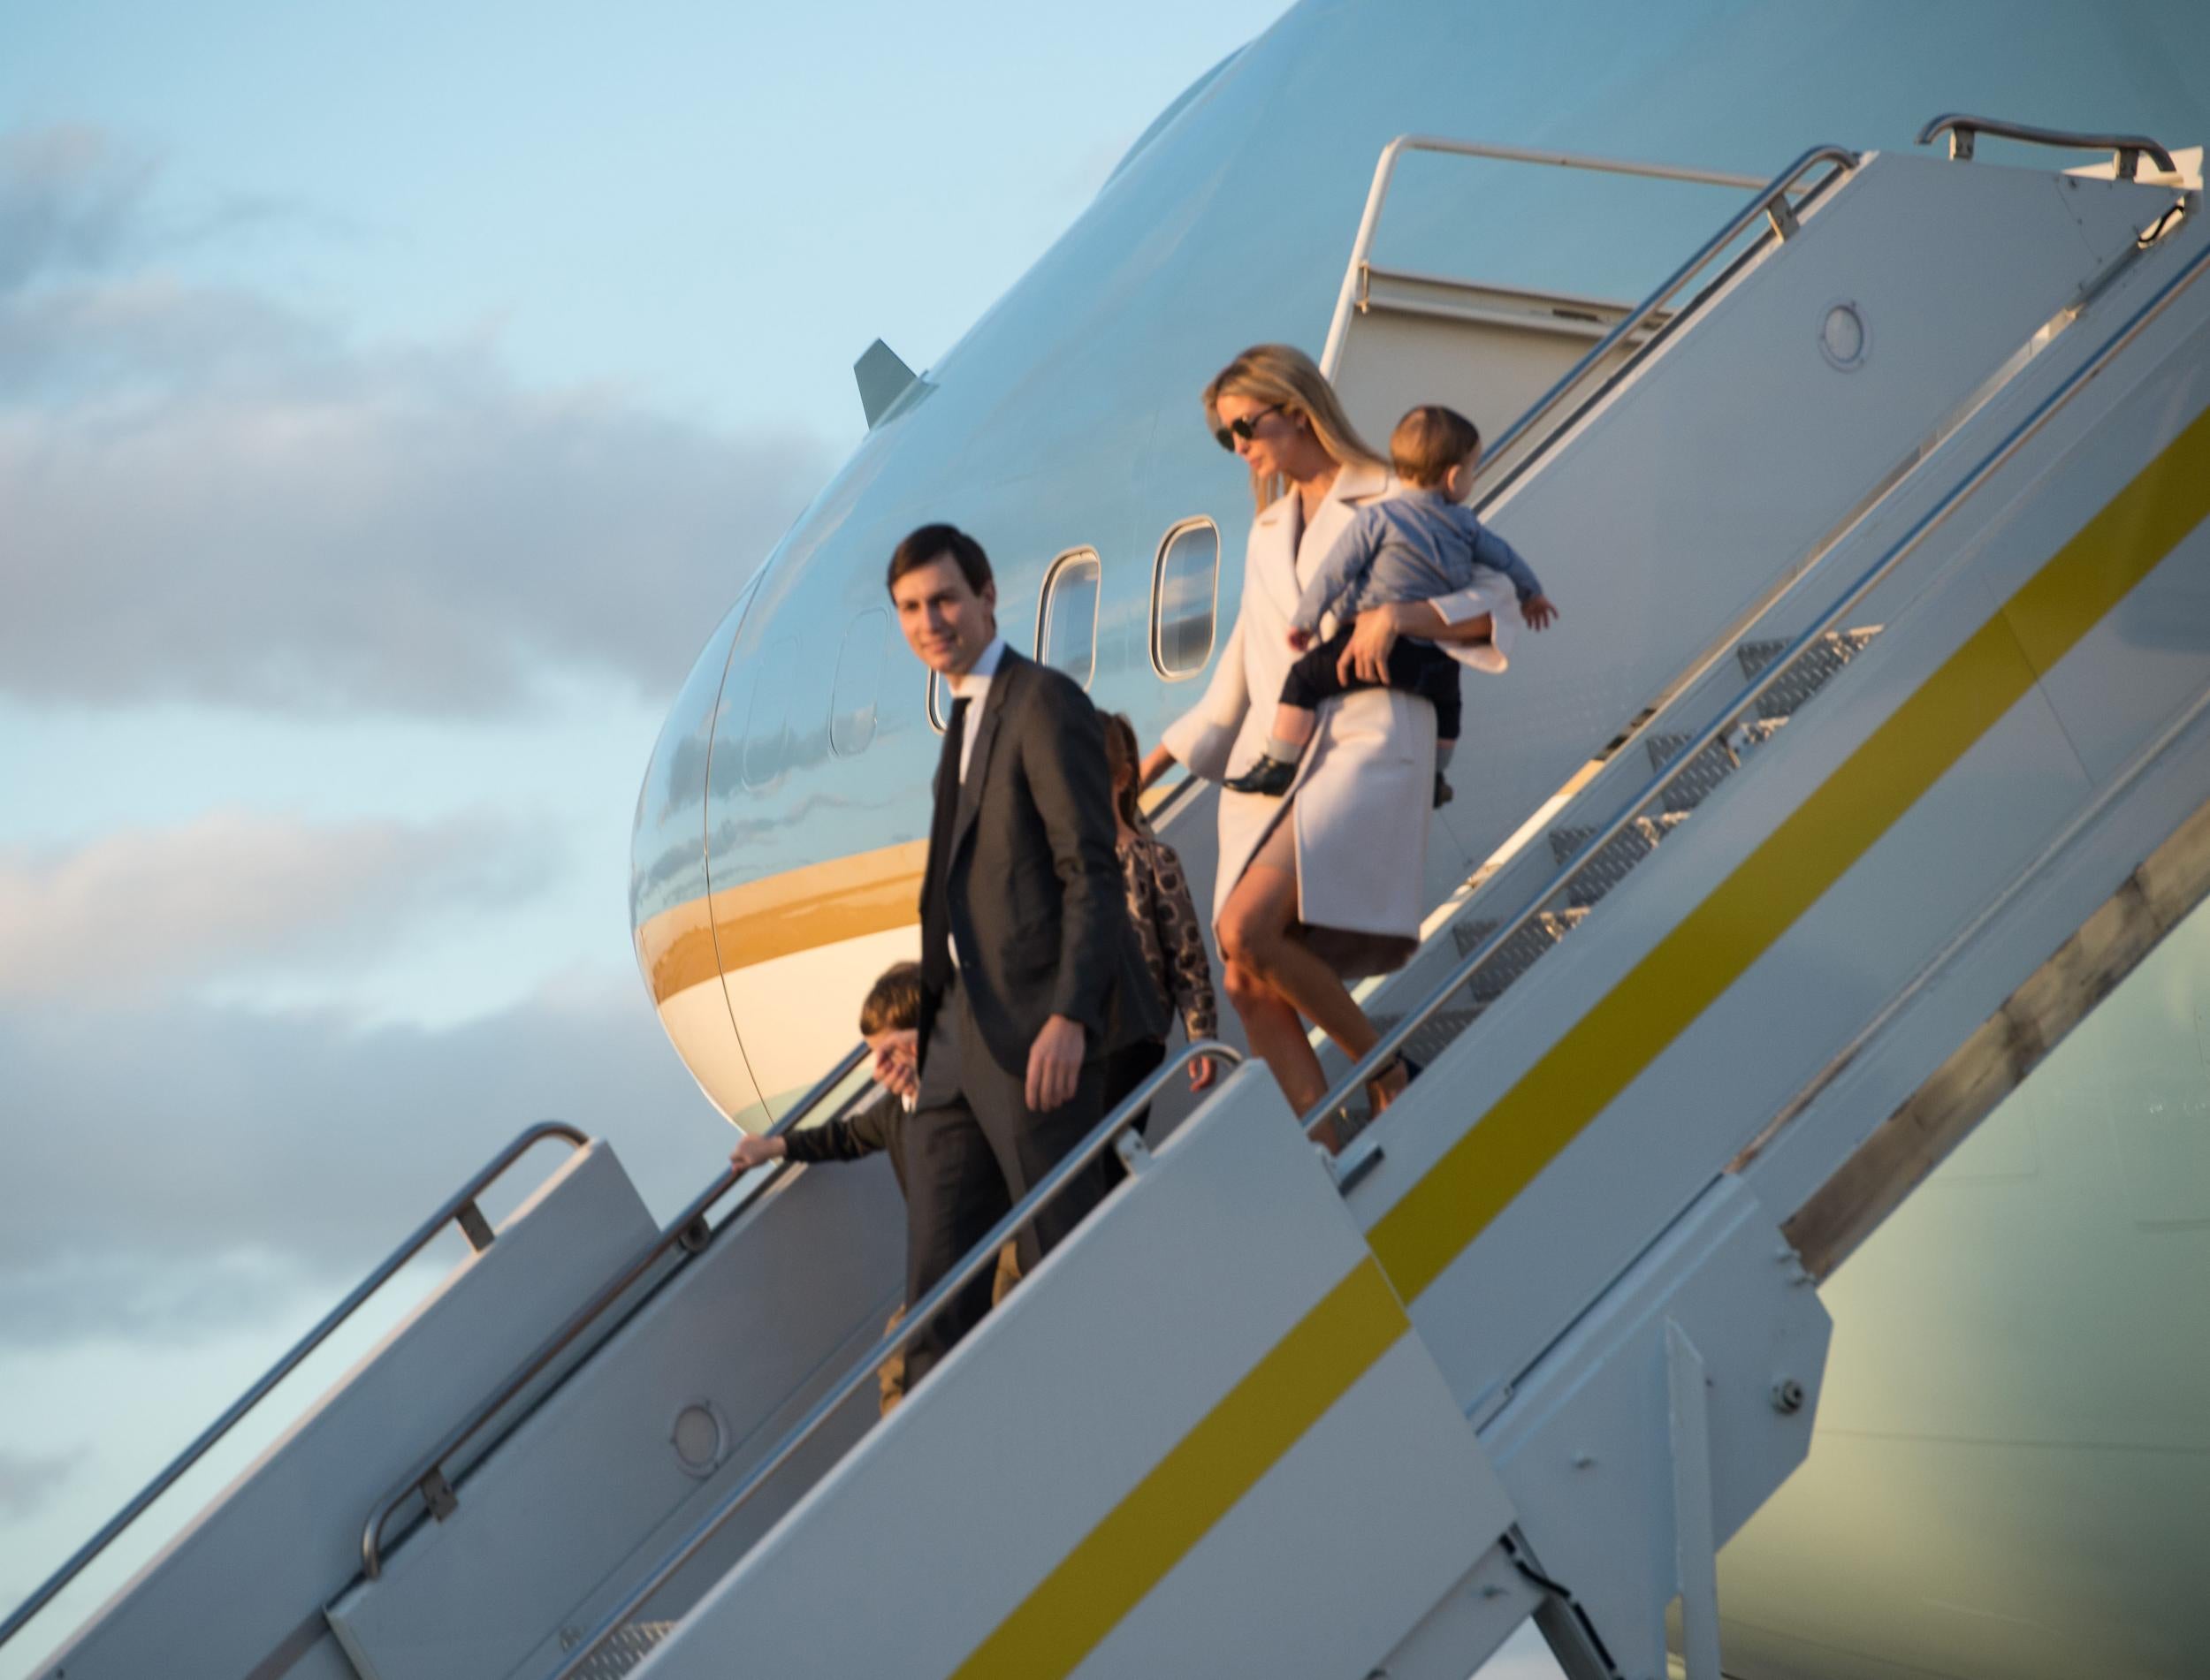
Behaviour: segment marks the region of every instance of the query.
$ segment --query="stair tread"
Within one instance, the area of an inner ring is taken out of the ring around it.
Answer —
[[[1667,813],[1685,813],[1691,810],[1737,767],[1734,756],[1723,742],[1714,741],[1666,787],[1662,800]],[[1661,771],[1688,745],[1694,736],[1677,733],[1650,736],[1646,748],[1653,770]]]
[[[577,1680],[621,1680],[639,1665],[675,1629],[674,1621],[645,1621],[623,1623],[576,1671]]]
[[[1789,716],[1878,635],[1878,626],[1827,633],[1807,648],[1793,666],[1758,698],[1760,717],[1770,718]],[[1737,659],[1746,676],[1754,680],[1790,646],[1788,640],[1775,638],[1744,642],[1736,648]]]

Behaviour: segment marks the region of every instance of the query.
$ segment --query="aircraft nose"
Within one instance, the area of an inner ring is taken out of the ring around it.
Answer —
[[[717,954],[706,863],[708,774],[714,718],[749,595],[733,608],[705,646],[681,690],[654,749],[639,795],[633,827],[630,916],[635,952],[646,988],[670,1042],[716,1107],[738,1124],[763,1124],[764,1108],[729,1008]]]

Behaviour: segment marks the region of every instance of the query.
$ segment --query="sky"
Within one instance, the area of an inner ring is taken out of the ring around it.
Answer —
[[[0,1607],[18,1600],[468,1173],[528,1122],[555,1114],[609,1138],[663,1217],[717,1172],[728,1136],[666,1044],[633,969],[625,911],[629,817],[666,704],[745,576],[864,431],[850,363],[879,335],[918,369],[939,356],[1067,225],[1160,107],[1273,18],[1276,0],[1124,0],[1106,28],[1087,11],[968,0],[922,8],[855,0],[776,8],[656,4],[151,7],[88,1],[0,11]],[[116,1555],[129,1565],[452,1262],[439,1248]],[[36,1628],[0,1664],[16,1674],[60,1631]]]

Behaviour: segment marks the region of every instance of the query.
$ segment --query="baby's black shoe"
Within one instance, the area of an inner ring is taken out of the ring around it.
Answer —
[[[1223,785],[1230,791],[1278,798],[1287,793],[1295,780],[1296,763],[1262,755],[1254,765],[1241,776],[1228,779]]]
[[[1441,772],[1437,772],[1435,778],[1433,802],[1434,808],[1438,809],[1452,802],[1454,797],[1454,791]]]

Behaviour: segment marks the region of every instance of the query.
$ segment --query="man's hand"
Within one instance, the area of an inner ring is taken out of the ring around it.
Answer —
[[[747,1171],[756,1167],[783,1159],[787,1148],[784,1139],[779,1136],[761,1136],[748,1134],[742,1137],[730,1156],[731,1167],[740,1172]]]
[[[1085,1046],[1085,1031],[1080,1023],[1057,1014],[1049,1016],[1033,1045],[1027,1065],[1025,1091],[1026,1105],[1033,1112],[1046,1113],[1063,1106],[1073,1096],[1080,1076]]]
[[[1521,604],[1520,610],[1523,620],[1530,629],[1538,632],[1543,631],[1559,616],[1558,609],[1546,595],[1538,593]]]
[[[1218,1075],[1217,1064],[1212,1057],[1197,1057],[1189,1065],[1189,1083],[1192,1092],[1201,1092],[1210,1088],[1216,1081]]]
[[[1314,639],[1311,632],[1299,628],[1292,627],[1287,634],[1288,645],[1293,650],[1300,652],[1311,647]]]

